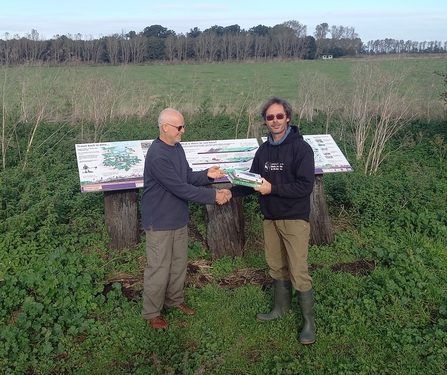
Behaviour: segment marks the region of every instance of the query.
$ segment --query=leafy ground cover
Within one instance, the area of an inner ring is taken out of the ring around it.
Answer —
[[[301,320],[295,295],[291,313],[274,322],[258,323],[254,317],[256,313],[269,310],[273,295],[262,248],[261,218],[255,197],[244,200],[247,242],[243,257],[211,259],[204,245],[203,206],[191,205],[189,261],[186,289],[187,303],[198,312],[195,316],[184,316],[174,308],[162,312],[171,325],[165,332],[153,331],[141,317],[142,270],[145,262],[143,233],[135,251],[110,251],[104,221],[104,203],[102,194],[80,194],[74,146],[81,135],[73,130],[65,138],[49,137],[55,132],[55,124],[43,123],[37,133],[36,144],[46,139],[45,147],[32,148],[25,171],[20,150],[24,150],[32,123],[17,128],[17,146],[10,147],[7,167],[1,173],[0,196],[0,373],[9,374],[303,374],[439,374],[447,371],[447,178],[443,148],[447,139],[445,122],[416,122],[393,138],[387,149],[391,151],[375,176],[362,174],[362,161],[356,161],[350,138],[336,140],[354,167],[355,172],[328,175],[324,177],[326,197],[337,239],[331,245],[310,247],[309,261],[314,282],[318,330],[316,344],[309,346],[300,345],[297,338]],[[191,117],[188,130],[196,139],[231,138],[240,119],[226,114],[213,115],[210,107],[204,105],[198,118]],[[157,133],[153,116],[147,119],[108,124],[107,133],[110,140],[151,138]],[[318,134],[325,124],[317,118],[312,122],[301,122],[303,132]],[[250,120],[240,121],[241,135],[246,132]]]

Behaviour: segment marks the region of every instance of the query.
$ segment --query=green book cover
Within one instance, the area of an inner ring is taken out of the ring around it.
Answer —
[[[229,174],[228,172],[228,177],[231,183],[233,184],[245,186],[254,188],[259,186],[262,185],[262,181],[261,183],[258,181],[249,181],[245,179],[240,179],[235,177],[234,173],[230,172]]]

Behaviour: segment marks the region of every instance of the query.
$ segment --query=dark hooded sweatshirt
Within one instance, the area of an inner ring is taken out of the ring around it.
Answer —
[[[259,174],[272,184],[272,190],[270,194],[259,196],[259,200],[261,211],[265,218],[269,220],[300,219],[309,222],[310,206],[310,197],[314,185],[315,171],[314,154],[312,148],[303,138],[296,126],[290,126],[290,130],[285,139],[274,145],[270,134],[268,140],[261,145],[255,155],[250,171]],[[254,189],[241,186],[233,186],[231,190],[234,197],[243,196],[254,193]]]

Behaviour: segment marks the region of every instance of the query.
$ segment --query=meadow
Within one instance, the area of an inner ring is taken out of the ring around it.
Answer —
[[[447,90],[436,71],[446,72],[446,58],[404,58],[223,64],[48,68],[44,67],[4,68],[1,75],[2,163],[0,190],[0,374],[247,374],[438,374],[447,372],[447,132],[445,107],[438,94]],[[317,342],[310,346],[300,345],[297,337],[301,319],[295,295],[291,313],[274,322],[258,323],[254,314],[269,310],[273,295],[263,252],[262,221],[255,195],[244,199],[247,240],[243,257],[212,259],[207,251],[203,206],[191,204],[189,260],[185,301],[198,312],[193,318],[168,309],[162,313],[172,326],[164,332],[153,331],[141,317],[142,274],[145,262],[145,236],[134,251],[110,249],[104,221],[104,199],[101,193],[80,194],[74,143],[151,139],[157,135],[156,121],[159,110],[169,105],[184,111],[187,125],[184,140],[228,139],[265,135],[258,108],[272,93],[290,99],[296,112],[293,119],[304,134],[331,133],[356,171],[324,175],[327,202],[336,239],[331,245],[309,247],[309,262],[314,283],[317,320]],[[372,103],[364,113],[358,111],[365,98]],[[384,112],[383,103],[393,103],[393,112]],[[378,157],[378,165],[370,165],[369,158]],[[386,138],[380,150],[379,136]],[[367,125],[358,118],[369,118]],[[380,126],[389,131],[380,134]]]
[[[107,109],[119,116],[143,116],[152,110],[154,105],[173,106],[189,115],[195,113],[203,102],[207,101],[214,114],[221,112],[233,114],[260,105],[265,97],[276,95],[288,98],[297,108],[303,105],[300,99],[304,91],[330,96],[335,96],[336,91],[347,96],[353,88],[355,78],[352,71],[355,66],[373,66],[382,71],[397,74],[405,71],[405,81],[401,89],[410,89],[425,102],[436,98],[442,87],[442,81],[432,72],[444,70],[446,58],[442,55],[427,58],[391,58],[387,57],[304,61],[288,61],[223,64],[150,65],[146,66],[125,65],[119,66],[26,67],[2,68],[1,83],[7,99],[22,101],[25,105],[29,95],[35,95],[44,90],[53,107],[52,115],[69,115],[83,117],[74,110],[77,103],[83,106],[82,115],[86,118],[88,103],[79,102],[83,98],[88,98],[86,91],[101,97],[104,102],[108,97],[113,103],[105,103],[111,107]],[[336,104],[341,106],[347,102],[342,100]]]

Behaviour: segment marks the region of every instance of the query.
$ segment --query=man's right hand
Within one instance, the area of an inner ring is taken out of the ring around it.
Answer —
[[[231,191],[227,189],[218,189],[220,190],[216,190],[216,203],[220,205],[227,203],[231,198],[232,196]]]

